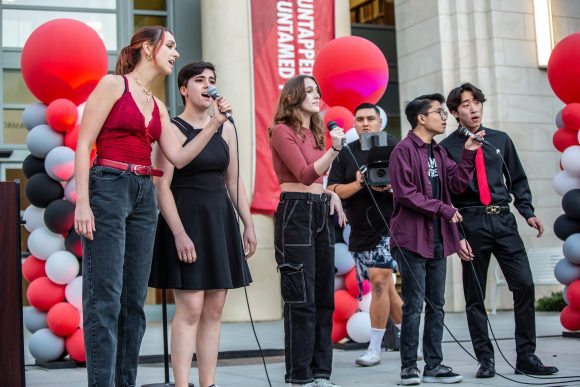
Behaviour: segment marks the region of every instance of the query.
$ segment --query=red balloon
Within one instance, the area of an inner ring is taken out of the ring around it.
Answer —
[[[51,307],[65,299],[65,285],[60,285],[53,282],[47,277],[40,277],[31,282],[27,290],[27,299],[30,304],[41,311],[48,311]]]
[[[564,124],[566,129],[576,132],[580,129],[580,103],[569,103],[562,111],[562,120]]]
[[[44,23],[32,32],[23,48],[21,58],[21,67],[23,79],[34,96],[47,105],[58,98],[65,98],[77,105],[85,101],[103,76],[107,73],[108,61],[105,45],[102,40],[95,31],[84,23],[71,19],[56,19]]]
[[[347,331],[346,324],[347,326],[347,320],[339,320],[333,319],[332,331],[331,335],[332,341],[332,343],[336,343],[340,341],[348,336]]]
[[[22,264],[22,273],[24,278],[29,282],[31,282],[40,277],[46,277],[45,266],[46,262],[45,260],[41,260],[32,255],[28,256]]]
[[[327,110],[324,116],[324,123],[326,128],[329,122],[333,121],[346,132],[346,131],[354,126],[354,117],[350,110],[344,107],[340,106],[334,106]]]
[[[356,273],[356,268],[352,268],[345,276],[345,286],[348,292],[355,298],[359,296],[359,287],[357,278]]]
[[[566,292],[566,295],[570,306],[576,309],[580,309],[580,280],[576,280],[569,285]]]
[[[83,329],[79,328],[73,333],[65,339],[65,346],[66,350],[69,354],[72,359],[78,362],[86,362],[86,356],[84,342],[84,338]]]
[[[553,138],[553,145],[558,151],[562,152],[570,146],[575,145],[579,145],[578,138],[578,133],[573,131],[568,130],[561,128],[554,133]]]
[[[376,103],[383,95],[387,87],[389,75],[388,64],[382,52],[375,44],[364,38],[353,36],[347,36],[332,40],[325,45],[317,55],[313,69],[313,73],[320,87],[323,99],[329,106],[342,106],[353,112],[358,105],[364,102]]]
[[[549,82],[554,92],[561,100],[567,104],[574,102],[580,103],[580,31],[566,37],[559,42],[553,50],[549,60],[547,69]]]
[[[78,111],[76,105],[69,100],[60,97],[49,104],[46,111],[46,118],[50,127],[59,132],[65,132],[74,127],[78,117]]]
[[[71,129],[67,131],[64,137],[64,145],[69,148],[76,151],[76,147],[78,139],[80,128],[80,124],[76,124]]]
[[[566,306],[562,311],[560,316],[560,320],[563,327],[571,331],[576,331],[580,330],[580,309],[577,309],[570,306]]]
[[[80,323],[80,315],[78,310],[74,306],[67,302],[56,303],[48,312],[47,317],[48,328],[54,333],[59,336],[66,336],[72,334],[78,327]]]
[[[334,320],[346,320],[356,312],[358,308],[358,303],[357,299],[350,294],[347,290],[339,290],[334,293],[335,306],[335,310],[333,316]]]

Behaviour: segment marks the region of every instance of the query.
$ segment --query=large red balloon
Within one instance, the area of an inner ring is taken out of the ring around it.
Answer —
[[[31,282],[40,277],[46,277],[45,266],[46,262],[45,260],[41,260],[32,255],[28,256],[22,264],[22,273],[24,278],[29,282]]]
[[[65,286],[54,283],[47,277],[40,277],[31,282],[27,290],[27,299],[30,304],[41,311],[48,311],[51,307],[65,299]]]
[[[76,331],[80,323],[80,315],[78,310],[74,306],[67,302],[56,303],[48,312],[47,317],[48,328],[54,333],[59,336],[67,336]]]
[[[571,283],[567,288],[566,295],[570,306],[576,309],[580,309],[580,279]]]
[[[558,151],[562,152],[570,146],[575,145],[579,145],[578,138],[578,133],[564,128],[560,128],[554,133],[553,138],[553,145]]]
[[[34,96],[47,105],[58,98],[65,98],[77,105],[85,101],[102,77],[107,73],[108,61],[105,45],[96,32],[84,23],[70,19],[55,19],[45,23],[32,32],[22,50],[21,63],[22,75],[26,84]]]
[[[358,308],[358,303],[357,299],[352,296],[347,290],[339,290],[334,293],[335,306],[335,310],[333,316],[334,320],[346,320],[356,312]]]
[[[576,132],[580,129],[580,103],[571,103],[566,106],[562,111],[562,120],[564,124],[566,129]]]
[[[332,40],[325,45],[317,55],[313,69],[313,73],[320,87],[323,99],[329,106],[342,106],[353,112],[358,105],[364,102],[376,103],[383,95],[387,87],[389,75],[388,64],[381,50],[373,43],[363,38],[354,36],[347,36]]]
[[[548,63],[548,80],[554,92],[561,100],[567,104],[574,102],[580,103],[580,31],[566,37],[559,42],[553,50]]]
[[[563,327],[571,331],[576,331],[580,330],[580,309],[577,309],[570,306],[566,306],[562,311],[560,316],[560,320]]]
[[[333,319],[332,331],[331,332],[332,343],[336,343],[340,341],[348,336],[346,325],[347,325],[347,320],[337,320]]]
[[[46,118],[50,127],[59,132],[65,132],[73,128],[78,118],[78,111],[76,105],[69,100],[60,97],[49,104],[46,111]]]
[[[78,362],[86,362],[86,356],[84,342],[84,337],[83,330],[80,328],[73,333],[65,339],[65,347],[72,359]]]

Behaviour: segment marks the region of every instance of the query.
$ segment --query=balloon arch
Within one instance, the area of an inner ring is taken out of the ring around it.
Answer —
[[[63,358],[67,353],[72,360],[82,362],[86,361],[82,327],[82,277],[80,271],[82,252],[80,237],[74,230],[73,225],[76,194],[74,175],[74,160],[76,144],[84,103],[101,78],[107,73],[108,59],[104,44],[95,31],[82,22],[70,19],[56,19],[41,25],[29,37],[22,51],[21,67],[24,80],[31,92],[40,102],[29,105],[24,111],[22,119],[25,126],[29,131],[26,144],[31,154],[24,160],[23,171],[28,180],[24,193],[31,204],[24,211],[25,228],[30,232],[27,244],[31,255],[26,258],[22,266],[23,277],[29,282],[26,297],[32,308],[27,308],[23,316],[25,326],[32,334],[29,340],[29,350],[37,362],[48,362]]]

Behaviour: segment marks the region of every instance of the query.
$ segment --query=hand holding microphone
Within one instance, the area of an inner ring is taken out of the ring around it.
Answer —
[[[333,150],[340,151],[346,142],[345,133],[344,135],[343,129],[338,126],[335,121],[329,121],[327,125],[328,130],[330,131],[330,135],[332,143],[331,145]]]
[[[220,113],[225,114],[225,117],[234,125],[234,120],[231,114],[231,107],[228,101],[223,97],[221,97],[217,88],[215,85],[212,85],[208,88],[207,93],[217,104],[217,109]],[[225,122],[225,120],[222,121]]]
[[[484,138],[486,134],[483,130],[476,134],[472,132],[468,129],[464,127],[458,129],[460,133],[469,138],[468,139],[465,144],[465,149],[470,150],[477,150],[485,144],[488,144]]]

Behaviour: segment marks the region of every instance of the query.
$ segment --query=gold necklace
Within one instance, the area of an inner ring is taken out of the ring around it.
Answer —
[[[135,80],[135,81],[140,88],[141,86],[141,88],[143,92],[146,96],[146,100],[148,104],[149,103],[152,97],[152,93],[151,89],[145,87],[138,77],[132,72],[128,74]]]

